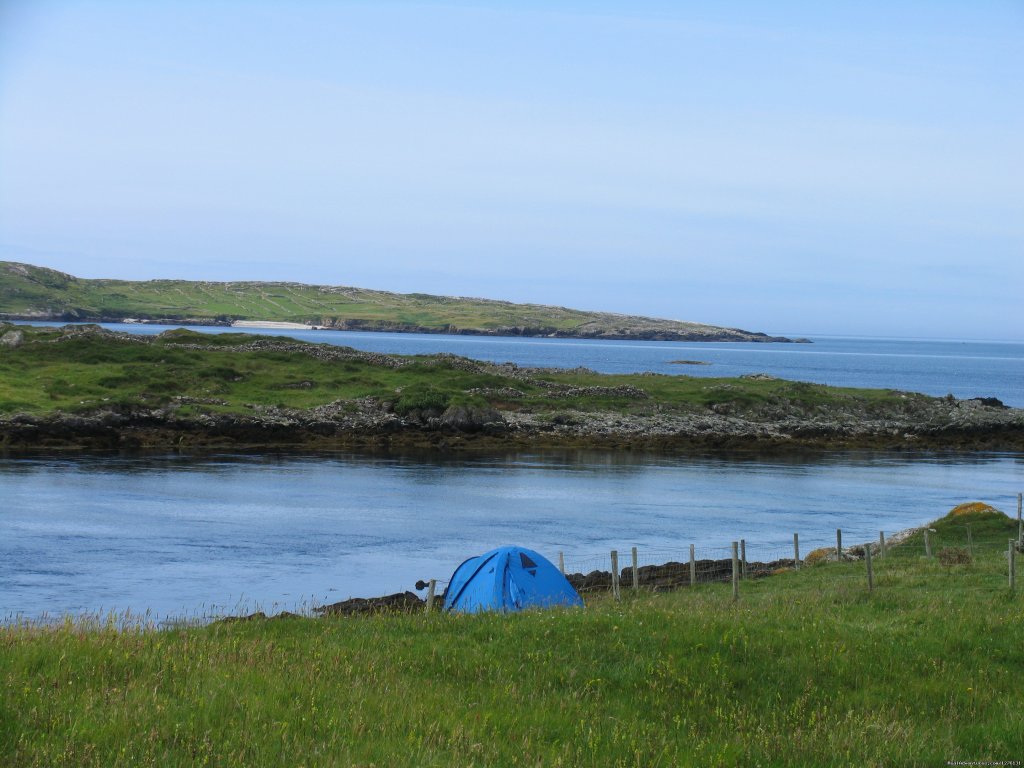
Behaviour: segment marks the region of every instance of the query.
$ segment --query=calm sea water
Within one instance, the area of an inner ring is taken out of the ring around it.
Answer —
[[[1012,513],[1017,492],[1024,489],[1024,455],[908,456],[838,453],[811,460],[742,458],[672,458],[610,453],[556,453],[453,460],[339,455],[271,456],[63,456],[0,459],[0,618],[118,610],[178,617],[263,608],[268,611],[410,589],[418,579],[447,579],[462,559],[505,543],[532,547],[555,561],[561,550],[571,570],[607,568],[607,551],[638,546],[644,563],[687,559],[690,542],[709,556],[722,557],[730,541],[745,537],[754,556],[790,552],[792,532],[799,532],[805,549],[830,543],[838,526],[849,544],[935,519],[962,501],[981,499]]]
[[[1024,342],[957,341],[840,337],[810,337],[814,344],[708,343],[606,341],[322,331],[290,331],[246,329],[242,332],[284,336],[384,353],[421,354],[448,352],[476,359],[544,367],[587,367],[601,372],[626,373],[645,371],[706,377],[727,377],[763,372],[782,378],[841,386],[889,388],[941,396],[952,393],[956,397],[995,397],[1010,405],[1024,408]],[[108,328],[142,334],[156,334],[174,326],[107,324]],[[710,365],[679,365],[674,360],[703,361]],[[243,329],[194,328],[213,333]]]

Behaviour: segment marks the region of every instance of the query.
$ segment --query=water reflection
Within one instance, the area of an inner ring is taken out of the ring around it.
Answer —
[[[774,447],[771,451],[741,450],[676,454],[621,450],[560,449],[472,454],[442,453],[434,451],[412,452],[287,451],[217,452],[185,450],[58,452],[0,452],[0,474],[32,473],[42,470],[72,470],[80,472],[118,472],[127,475],[170,469],[176,472],[209,473],[232,471],[241,466],[271,467],[278,471],[299,470],[307,461],[338,462],[351,466],[394,467],[446,467],[484,469],[491,468],[538,469],[577,472],[649,470],[654,467],[692,465],[729,469],[744,466],[763,471],[791,468],[835,465],[905,467],[911,464],[958,465],[1024,462],[1024,455],[1012,452],[905,451],[883,452],[864,450],[813,451],[797,450],[785,453]]]

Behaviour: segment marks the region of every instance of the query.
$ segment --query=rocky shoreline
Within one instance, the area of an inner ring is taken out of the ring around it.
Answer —
[[[209,413],[182,417],[173,408],[101,410],[90,414],[13,415],[0,418],[0,450],[77,449],[227,449],[294,448],[456,451],[559,448],[587,448],[662,451],[730,449],[773,450],[799,449],[976,450],[1024,450],[1024,410],[1001,409],[971,401],[942,402],[933,413],[892,415],[862,418],[850,413],[781,416],[776,419],[755,421],[747,416],[711,413],[639,415],[570,411],[554,416],[452,406],[441,414],[396,414],[380,401],[370,400],[340,401],[308,410],[256,406],[245,415]]]

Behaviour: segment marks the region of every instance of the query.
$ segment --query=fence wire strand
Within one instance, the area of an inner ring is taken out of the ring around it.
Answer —
[[[964,574],[963,588],[985,590],[1007,586],[1009,580],[1009,549],[1014,547],[1014,581],[1019,581],[1024,546],[1009,537],[1003,542],[966,525],[946,525],[940,530],[924,528],[888,535],[881,531],[878,540],[848,544],[820,537],[809,539],[799,537],[798,548],[738,539],[736,550],[737,581],[757,580],[799,569],[842,563],[848,566],[819,572],[826,583],[869,589],[886,588],[887,577],[923,561],[943,566],[949,573]],[[632,546],[617,550],[619,590],[665,591],[712,583],[731,583],[733,579],[733,549],[731,541],[728,546],[636,547],[636,577],[634,581]],[[581,594],[613,591],[612,556],[612,551],[587,555],[559,552],[567,578]]]

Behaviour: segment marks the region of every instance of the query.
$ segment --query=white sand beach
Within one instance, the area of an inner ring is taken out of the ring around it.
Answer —
[[[267,321],[258,320],[252,321],[239,320],[232,322],[232,327],[249,328],[283,329],[292,330],[312,330],[317,328],[317,326],[289,322]]]

